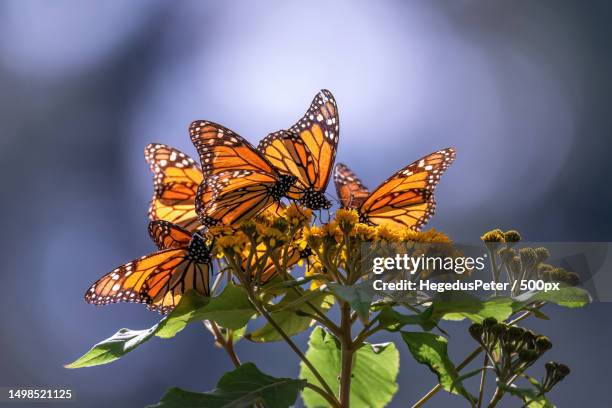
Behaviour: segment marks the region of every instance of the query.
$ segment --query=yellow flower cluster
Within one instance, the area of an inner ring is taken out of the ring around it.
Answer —
[[[323,278],[313,281],[312,288],[316,288],[327,281],[350,282],[353,275],[361,273],[360,269],[365,258],[374,251],[416,251],[415,243],[451,243],[446,234],[433,230],[418,232],[406,228],[400,229],[387,226],[373,226],[359,222],[358,212],[351,209],[338,209],[331,221],[318,225],[311,225],[312,211],[294,204],[285,208],[267,212],[241,224],[238,228],[220,227],[213,227],[207,232],[215,242],[215,249],[218,256],[227,258],[227,263],[234,268],[241,266],[242,272],[249,271],[254,275],[268,277],[276,274],[276,267],[289,268],[302,264],[301,260],[306,259],[306,276],[319,275]],[[427,251],[428,246],[417,249]]]
[[[294,228],[303,228],[309,224],[312,217],[312,210],[310,209],[301,207],[294,203],[293,203],[284,210],[283,214],[289,225]]]

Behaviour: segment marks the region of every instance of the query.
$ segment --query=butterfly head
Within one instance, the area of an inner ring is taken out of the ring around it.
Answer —
[[[316,191],[312,189],[308,189],[304,191],[304,195],[300,198],[299,203],[307,208],[314,210],[327,209],[331,208],[332,204],[330,200],[325,197],[324,193],[320,191]]]
[[[210,263],[211,257],[211,249],[209,245],[207,245],[206,241],[199,233],[195,233],[192,237],[188,249],[189,253],[189,257],[193,262],[201,264],[205,264]]]

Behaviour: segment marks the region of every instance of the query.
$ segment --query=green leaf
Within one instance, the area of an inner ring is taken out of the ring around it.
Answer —
[[[244,327],[256,312],[253,308],[244,289],[229,283],[220,295],[211,299],[208,305],[201,309],[196,314],[196,320],[212,320],[223,327],[235,330]]]
[[[204,393],[186,391],[179,388],[171,388],[164,396],[159,403],[151,407],[160,408],[199,408],[236,408],[251,407],[255,402],[260,402],[267,408],[287,408],[295,404],[299,391],[303,389],[306,381],[288,378],[276,378],[263,373],[252,363],[245,363],[236,369],[223,375],[214,390]]]
[[[95,345],[84,355],[72,363],[65,366],[68,368],[78,368],[106,364],[118,359],[155,335],[161,338],[171,338],[193,321],[213,320],[223,327],[235,330],[242,329],[256,312],[249,303],[245,290],[230,284],[219,296],[212,298],[204,297],[193,291],[186,292],[177,306],[169,315],[154,326],[146,330],[139,330],[121,329],[113,336]]]
[[[328,286],[336,296],[348,303],[359,315],[363,319],[367,319],[372,302],[377,293],[373,288],[371,282],[363,282],[361,283],[349,286],[342,285],[335,283],[329,283]]]
[[[146,330],[132,330],[125,328],[121,329],[111,337],[96,344],[84,355],[75,361],[65,366],[67,368],[79,368],[88,367],[106,364],[116,360],[134,349],[151,338],[157,329],[158,325],[156,325]]]
[[[252,307],[249,301],[246,293],[243,289],[232,284],[229,284],[220,295],[212,298],[206,298],[192,291],[187,292],[183,297],[175,309],[171,312],[167,318],[160,323],[160,328],[156,336],[164,338],[170,338],[183,329],[191,322],[205,320],[213,320],[221,326],[227,328],[235,330],[244,327],[256,312]]]
[[[210,298],[202,296],[192,290],[188,290],[182,297],[178,304],[170,313],[167,317],[160,322],[156,336],[163,338],[170,338],[175,336],[178,332],[182,330],[190,323],[196,320],[196,315],[198,311],[206,307],[210,303]]]
[[[466,391],[461,382],[455,367],[448,357],[447,346],[448,342],[444,337],[430,333],[416,332],[402,332],[402,337],[409,349],[412,355],[419,363],[427,365],[437,376],[439,382],[446,391],[463,396],[471,403],[476,399]]]
[[[418,325],[427,331],[431,330],[435,326],[436,322],[431,319],[433,308],[428,308],[417,314],[405,315],[397,311],[390,306],[384,306],[381,310],[378,316],[379,325],[385,329],[393,332],[398,331],[403,327],[407,325]]]
[[[302,297],[303,292],[289,291],[280,302],[271,308],[272,312],[271,314],[276,323],[280,326],[287,335],[292,336],[308,329],[314,321],[310,316],[300,316],[298,312],[303,312],[313,314],[314,312],[309,305],[302,302],[297,304],[296,300]],[[282,338],[276,329],[267,322],[264,326],[245,336],[248,339],[255,342],[269,342],[282,340]],[[331,296],[324,292],[316,291],[317,296],[309,299],[309,303],[321,310],[325,310],[331,307],[330,298]],[[294,304],[293,308],[287,307]],[[273,310],[280,310],[275,312]]]
[[[432,317],[435,321],[441,319],[458,321],[467,318],[474,322],[480,323],[486,318],[493,317],[500,321],[507,319],[513,312],[513,301],[511,298],[499,297],[484,301],[474,296],[464,292],[456,291],[445,293],[436,297],[433,302],[433,312]]]
[[[388,343],[375,345],[367,343],[356,351],[354,357],[351,383],[350,404],[352,408],[367,407],[382,407],[389,403],[398,388],[396,381],[399,370],[399,353],[393,343]],[[309,342],[309,346],[306,356],[319,371],[326,382],[334,391],[339,389],[339,377],[341,369],[341,353],[338,339],[320,327],[316,327],[312,332]],[[306,388],[302,395],[306,407],[325,407],[329,405],[321,396]],[[312,373],[302,362],[299,376],[318,386],[319,383]]]
[[[514,385],[509,386],[502,383],[498,383],[498,386],[506,392],[519,398],[525,403],[527,407],[532,408],[554,408],[554,406],[545,396],[540,394],[539,390],[532,388],[520,388]]]
[[[590,303],[592,299],[588,291],[582,288],[569,286],[559,287],[559,290],[532,292],[527,292],[516,297],[514,306],[515,310],[520,309],[529,304],[534,302],[545,301],[569,308],[577,308],[582,307]]]
[[[300,310],[306,302],[318,302],[318,299],[325,298],[329,300],[326,302],[332,306],[334,298],[328,292],[317,289],[312,291],[308,290],[299,290],[300,295],[298,297],[295,291],[288,292],[289,298],[285,301],[280,302],[276,305],[272,305],[269,309],[273,312],[278,312],[287,310],[292,311]]]

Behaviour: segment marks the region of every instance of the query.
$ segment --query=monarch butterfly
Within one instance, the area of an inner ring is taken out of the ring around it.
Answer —
[[[148,144],[145,149],[145,157],[154,175],[154,193],[150,205],[148,214],[151,221],[164,220],[175,224],[191,232],[196,231],[200,225],[194,206],[197,189],[203,179],[203,175],[199,165],[190,157],[177,149],[161,144]]]
[[[85,294],[86,302],[97,305],[105,305],[110,303],[123,302],[145,303],[150,310],[157,310],[164,315],[173,309],[187,290],[192,289],[204,296],[209,296],[209,281],[211,265],[211,250],[202,236],[197,233],[192,234],[177,225],[164,221],[152,221],[149,225],[149,233],[158,246],[160,250],[127,263],[106,274],[92,285]]]
[[[255,216],[281,200],[287,193],[296,180],[295,176],[280,173],[247,141],[232,131],[220,125],[206,121],[194,121],[190,127],[190,137],[200,156],[205,179],[199,186],[195,199],[196,211],[203,225],[207,227],[219,224],[228,225],[236,225]]]
[[[276,167],[281,174],[290,175],[296,177],[297,181],[289,191],[288,197],[296,200],[306,207],[314,210],[331,208],[331,203],[324,195],[334,163],[339,136],[339,119],[336,101],[329,90],[321,90],[314,98],[309,108],[302,118],[288,130],[283,130],[270,134],[259,143],[258,148],[269,162]]]
[[[195,210],[195,199],[197,188],[195,181],[204,179],[201,169],[194,160],[179,150],[162,144],[149,144],[145,149],[145,157],[155,175],[154,182],[155,194],[150,207],[149,216],[152,221],[167,221],[149,223],[149,235],[160,250],[187,246],[191,238],[191,233],[202,229]],[[261,283],[265,283],[275,275],[276,270],[271,260],[268,260],[260,277]],[[265,212],[277,215],[283,206],[278,203],[269,207]],[[295,260],[295,254],[291,252],[288,262],[290,266],[298,262],[299,258]],[[185,229],[177,228],[171,224],[176,222],[183,219]],[[164,198],[171,194],[179,195],[179,201],[173,195],[174,202]],[[263,249],[258,248],[257,252],[260,258],[263,254]],[[246,263],[247,252],[244,257]]]
[[[435,213],[435,202],[433,193],[441,175],[455,159],[455,150],[451,147],[430,154],[401,169],[370,193],[361,181],[346,165],[339,163],[335,167],[334,178],[337,194],[343,206],[357,209],[359,213],[361,222],[379,225],[387,225],[410,228],[418,231],[429,219]]]

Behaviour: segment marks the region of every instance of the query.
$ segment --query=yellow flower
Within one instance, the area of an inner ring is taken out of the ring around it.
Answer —
[[[306,228],[305,228],[303,232],[302,239],[309,247],[316,251],[321,247],[323,235],[323,232],[321,228],[317,226],[311,226]]]
[[[356,223],[351,234],[351,236],[363,241],[370,241],[375,239],[376,233],[376,228],[366,224],[362,223]]]
[[[322,233],[325,238],[330,238],[334,240],[338,243],[342,242],[343,238],[343,234],[339,227],[337,222],[334,220],[322,225]]]
[[[356,210],[352,209],[338,209],[336,212],[335,219],[341,230],[346,233],[350,232],[353,228],[359,221],[359,216]]]
[[[207,234],[211,235],[213,237],[219,237],[228,235],[229,236],[233,235],[236,231],[234,227],[222,225],[217,225],[219,226],[213,226],[208,229]]]
[[[286,242],[290,238],[284,233],[275,227],[271,227],[260,225],[258,225],[258,231],[263,241],[269,249],[273,249],[281,245]]]
[[[386,225],[381,225],[376,228],[376,233],[375,240],[380,241],[393,242],[397,242],[401,239],[401,234],[400,230],[390,227]]]
[[[223,251],[227,253],[236,252],[241,252],[249,241],[248,237],[241,231],[238,231],[232,235],[228,235],[222,236],[217,238],[215,242],[217,247]]]
[[[303,227],[309,224],[312,216],[312,210],[307,208],[301,207],[294,203],[293,203],[284,210],[284,215],[289,224],[294,227]]]
[[[246,221],[244,221],[240,226],[240,231],[244,232],[247,236],[251,237],[255,235],[257,231],[257,227],[256,223],[250,220]]]
[[[313,262],[309,262],[305,271],[305,277],[308,277],[319,274],[323,274],[323,266],[319,260],[316,257]],[[310,288],[311,290],[315,290],[319,288],[324,282],[320,280],[312,280]]]
[[[427,231],[421,232],[415,231],[410,229],[402,230],[401,238],[403,241],[412,242],[440,243],[450,243],[450,240],[447,235],[442,232],[436,231],[435,229],[431,229]]]

